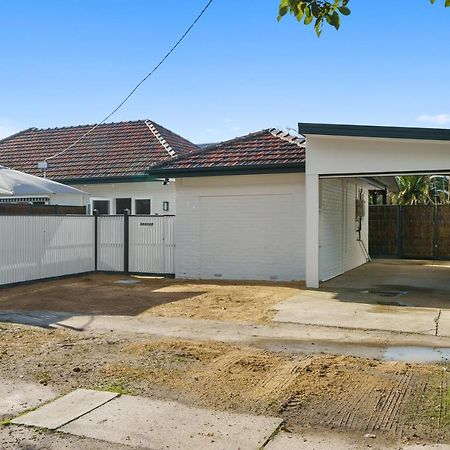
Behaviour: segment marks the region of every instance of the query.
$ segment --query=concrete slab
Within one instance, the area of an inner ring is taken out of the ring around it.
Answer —
[[[270,417],[254,416],[187,407],[179,403],[154,400],[141,397],[123,396],[108,403],[59,429],[60,431],[86,437],[95,438],[121,444],[157,449],[167,448],[173,450],[177,449],[190,450],[204,449],[233,450],[259,449],[267,439],[281,423],[281,419]]]
[[[450,450],[450,445],[442,444],[408,444],[406,445],[391,443],[377,437],[375,439],[352,435],[352,436],[336,432],[332,433],[328,432],[318,433],[305,433],[301,435],[281,432],[272,440],[266,445],[265,450],[327,450],[331,449],[336,450],[359,450],[363,448],[370,448],[374,450],[397,450],[400,448],[404,450]]]
[[[305,292],[280,303],[273,308],[277,311],[274,320],[278,322],[284,322],[357,329],[380,330],[434,335],[436,331],[436,319],[439,314],[439,310],[434,308],[415,308],[355,302],[350,302],[343,298],[345,294],[338,294],[341,298],[330,298],[330,293],[326,291],[322,297],[320,290],[311,295],[307,290]]]
[[[320,436],[307,434],[302,436],[295,434],[281,432],[272,440],[266,445],[265,450],[327,450],[331,449],[336,450],[361,450],[361,442],[352,442],[343,435],[339,435],[329,436],[329,434]],[[367,443],[372,444],[372,441]]]
[[[441,311],[438,323],[438,331],[437,335],[440,336],[446,337],[450,337],[450,310],[441,310]]]
[[[0,418],[12,417],[28,409],[33,408],[57,397],[57,393],[49,387],[34,383],[30,383],[19,380],[6,380],[0,379]]]
[[[18,426],[0,427],[0,446],[1,450],[97,450],[138,450],[138,447],[133,447],[92,439],[40,429],[35,429],[30,427]]]
[[[118,396],[116,393],[83,389],[78,389],[36,410],[18,417],[11,422],[20,425],[32,426],[50,429],[56,429],[76,419],[106,403]]]

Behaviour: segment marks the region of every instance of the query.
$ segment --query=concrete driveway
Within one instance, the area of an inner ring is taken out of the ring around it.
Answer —
[[[415,333],[439,336],[450,336],[450,262],[390,260],[377,260],[322,284],[319,290],[305,290],[300,294],[277,305],[275,321],[337,327]]]

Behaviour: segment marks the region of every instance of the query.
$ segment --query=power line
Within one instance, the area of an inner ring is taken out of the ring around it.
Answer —
[[[209,0],[196,18],[177,41],[151,71],[140,81],[136,85],[123,100],[119,103],[117,107],[100,122],[96,124],[69,146],[63,150],[45,159],[47,161],[58,157],[72,148],[90,134],[97,128],[104,123],[120,109],[139,88],[142,84],[156,72],[188,35],[210,6],[214,0]]]

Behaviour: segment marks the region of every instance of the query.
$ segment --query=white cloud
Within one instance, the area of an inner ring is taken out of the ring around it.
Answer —
[[[18,126],[11,121],[7,119],[4,119],[0,118],[0,139],[2,139],[11,135],[19,131],[20,130]]]
[[[416,121],[426,123],[437,126],[450,126],[450,114],[439,114],[435,115],[422,115],[416,118]]]

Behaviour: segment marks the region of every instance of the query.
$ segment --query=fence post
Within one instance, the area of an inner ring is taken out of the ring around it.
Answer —
[[[398,211],[398,258],[403,258],[403,209],[401,205],[397,205]]]
[[[125,208],[124,215],[124,273],[128,274],[129,272],[129,220],[130,210],[126,209]]]
[[[438,245],[439,241],[439,208],[437,204],[435,204],[434,207],[434,215],[433,217],[434,221],[434,225],[433,246],[433,259],[438,259],[437,254]]]
[[[95,209],[93,210],[94,220],[94,262],[95,272],[97,272],[98,268],[98,214],[99,216],[98,211],[99,210]]]

